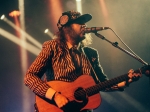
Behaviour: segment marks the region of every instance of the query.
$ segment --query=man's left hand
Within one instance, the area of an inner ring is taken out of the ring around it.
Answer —
[[[133,69],[131,69],[130,71],[129,69],[128,75],[129,79],[128,82],[131,83],[131,82],[139,80],[139,78],[143,75],[140,73],[135,73]]]

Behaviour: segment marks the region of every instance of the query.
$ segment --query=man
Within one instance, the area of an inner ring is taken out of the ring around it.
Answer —
[[[25,78],[25,83],[38,97],[39,98],[44,99],[54,106],[50,106],[55,108],[48,111],[57,112],[56,109],[61,109],[64,111],[66,110],[63,108],[71,102],[69,98],[69,96],[67,96],[60,91],[55,89],[52,84],[49,84],[44,81],[40,80],[45,72],[46,74],[46,81],[50,82],[55,80],[56,82],[54,85],[61,86],[61,84],[57,84],[57,81],[68,82],[70,83],[75,81],[84,74],[90,76],[92,76],[95,81],[95,83],[103,82],[109,79],[107,77],[104,73],[100,64],[97,50],[94,49],[89,47],[85,46],[91,42],[90,36],[86,37],[84,31],[86,27],[85,23],[91,20],[92,18],[91,14],[86,14],[82,15],[78,12],[74,11],[69,11],[67,12],[62,13],[62,15],[59,19],[57,25],[59,30],[57,34],[56,33],[57,38],[53,40],[47,41],[43,44],[43,47],[40,53],[30,67],[27,72]],[[133,73],[133,69],[132,71],[131,69],[127,79],[124,80],[124,81],[117,84],[112,85],[111,87],[107,86],[106,88],[102,88],[103,91],[110,91],[121,90],[132,82],[133,75],[135,76],[134,77],[138,78],[142,75],[137,73],[137,74]],[[73,91],[75,92],[74,96],[82,94],[84,98],[80,97],[79,98],[73,100],[84,100],[82,104],[80,105],[84,105],[83,107],[77,106],[77,102],[76,104],[70,107],[73,109],[65,112],[85,111],[83,112],[89,111],[91,111],[87,109],[94,109],[92,108],[88,108],[82,109],[88,102],[87,93],[82,88],[78,88],[82,90],[77,90],[78,92]],[[37,104],[36,108],[37,112],[38,110],[43,112],[45,103],[42,107],[43,107],[41,111],[41,107]],[[86,80],[82,82],[88,82],[88,80]],[[84,92],[84,94],[83,95],[80,91]],[[62,88],[66,89],[65,86]],[[49,110],[45,110],[45,112],[47,111]]]

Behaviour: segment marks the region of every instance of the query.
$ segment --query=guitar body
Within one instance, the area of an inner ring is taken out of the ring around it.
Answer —
[[[66,107],[61,108],[61,109],[57,107],[57,106],[54,101],[53,101],[46,99],[41,98],[38,96],[36,96],[36,101],[37,107],[39,111],[40,112],[78,112],[82,110],[90,109],[94,109],[98,107],[100,105],[101,101],[100,93],[95,94],[91,96],[87,96],[82,98],[82,94],[81,92],[81,97],[79,97],[79,99],[75,97],[74,93],[77,91],[78,91],[77,95],[80,94],[80,89],[84,90],[84,89],[95,85],[95,83],[92,77],[88,75],[83,75],[81,76],[73,82],[54,81],[52,81],[48,82],[48,86],[49,85],[58,92],[59,92],[63,95],[68,98],[69,102],[66,106]]]

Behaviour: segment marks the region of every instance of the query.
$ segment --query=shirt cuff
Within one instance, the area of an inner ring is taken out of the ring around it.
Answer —
[[[49,88],[46,93],[45,97],[51,100],[52,100],[53,96],[56,92],[54,89],[50,88]]]

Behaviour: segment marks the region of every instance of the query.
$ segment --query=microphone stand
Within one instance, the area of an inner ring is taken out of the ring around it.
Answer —
[[[124,49],[117,45],[119,44],[116,42],[112,42],[105,38],[106,37],[102,35],[96,32],[95,31],[95,35],[103,40],[107,41],[108,42],[114,46],[115,47],[119,49],[132,57],[140,62],[145,65],[149,65],[149,64],[140,58],[139,58],[135,55]]]
[[[106,37],[102,35],[96,32],[95,31],[95,35],[103,40],[104,40],[111,44],[115,47],[119,49],[132,57],[146,66],[149,66],[149,70],[144,74],[148,77],[149,77],[149,85],[150,83],[150,65],[146,62],[140,58],[140,57],[133,54],[119,46],[118,47],[118,42],[112,42],[105,38]]]

